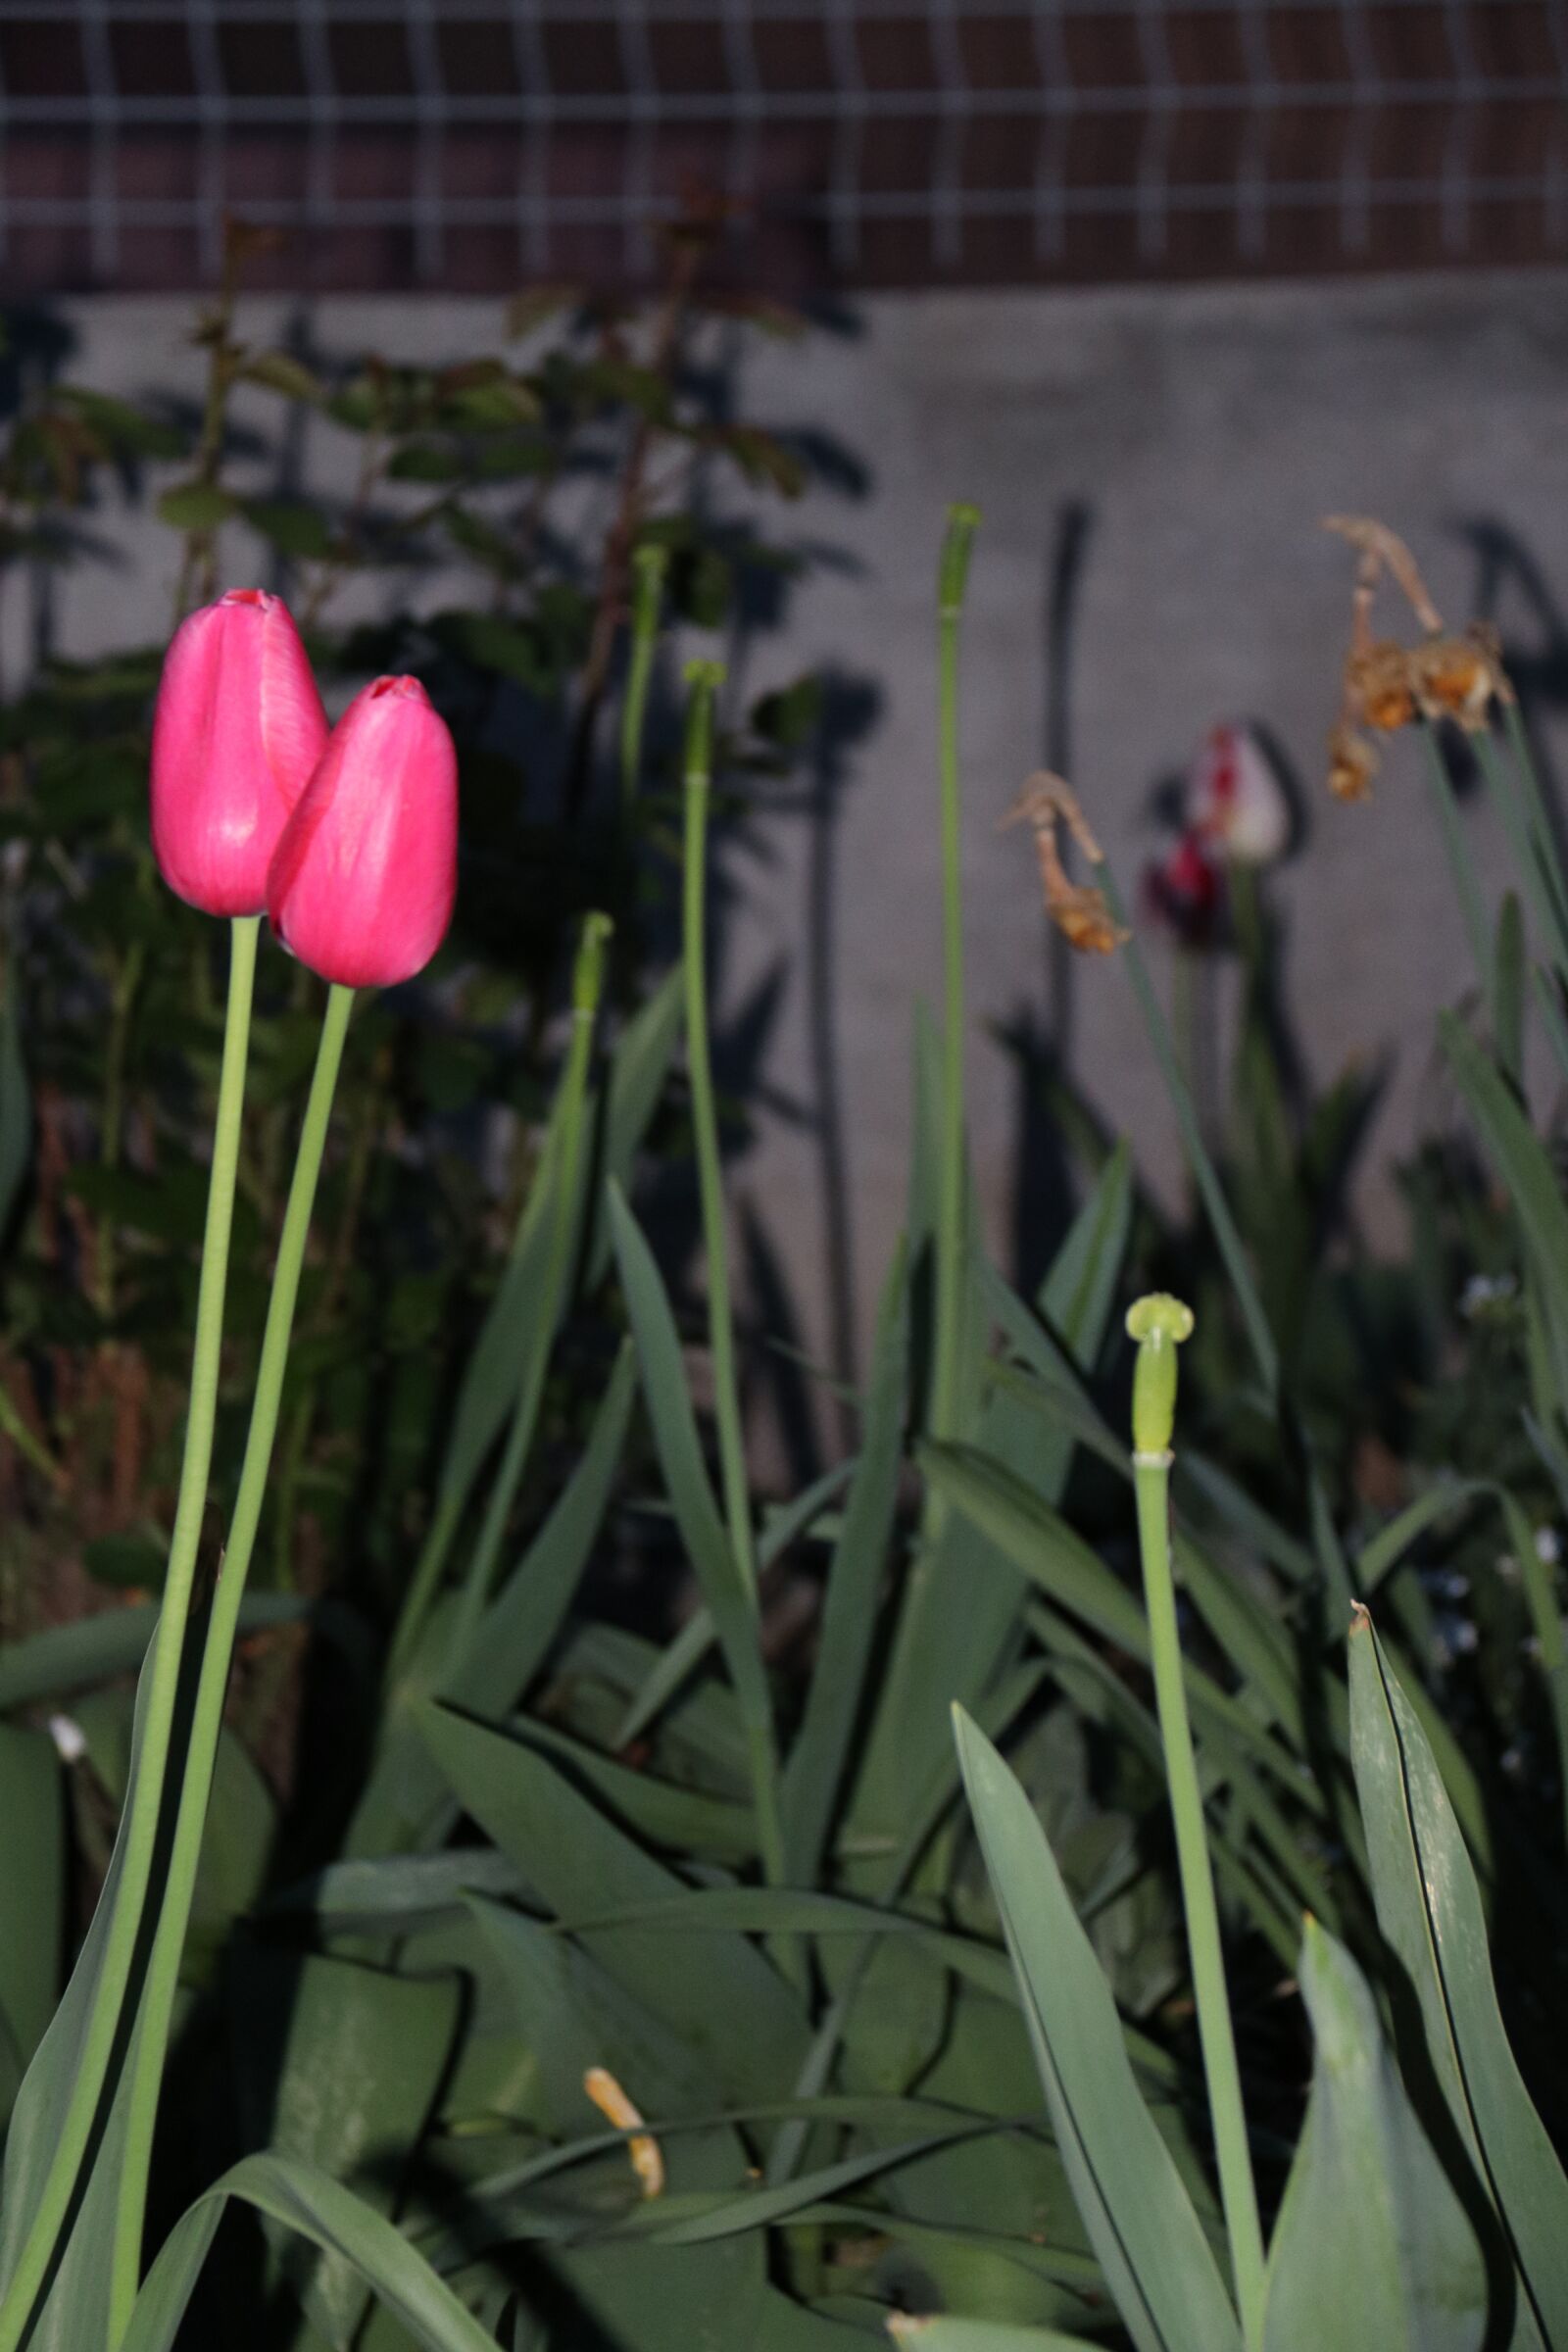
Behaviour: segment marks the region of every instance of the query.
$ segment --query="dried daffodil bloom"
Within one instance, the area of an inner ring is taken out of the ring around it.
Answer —
[[[604,2067],[589,2068],[584,2076],[584,2091],[614,2129],[630,2132],[628,2155],[645,2199],[657,2198],[663,2190],[665,2179],[663,2162],[657,2138],[638,2130],[645,2120],[614,2077]]]
[[[1344,720],[1352,725],[1367,725],[1382,731],[1394,731],[1414,719],[1417,708],[1411,675],[1410,657],[1405,648],[1392,640],[1374,639],[1371,629],[1371,610],[1379,569],[1379,559],[1363,551],[1352,600],[1351,641],[1343,675]]]
[[[1049,771],[1040,770],[1029,778],[1003,822],[1004,826],[1024,820],[1032,824],[1047,912],[1075,951],[1102,955],[1110,953],[1131,935],[1114,920],[1102,892],[1097,888],[1072,884],[1062,865],[1057,837],[1058,825],[1064,823],[1075,844],[1094,866],[1103,863],[1103,857],[1069,785]]]
[[[1440,636],[1430,639],[1410,656],[1411,684],[1423,714],[1430,718],[1451,718],[1467,732],[1482,732],[1488,726],[1492,701],[1510,702],[1513,694],[1501,665],[1500,647],[1495,631],[1487,623],[1475,623],[1463,637]]]
[[[1336,798],[1348,804],[1368,798],[1380,763],[1376,749],[1346,722],[1342,721],[1334,730],[1330,738],[1329,788]]]
[[[1393,732],[1413,720],[1417,711],[1417,695],[1413,673],[1413,658],[1406,649],[1392,640],[1378,640],[1352,649],[1346,662],[1345,689],[1347,706],[1361,722],[1383,732]]]

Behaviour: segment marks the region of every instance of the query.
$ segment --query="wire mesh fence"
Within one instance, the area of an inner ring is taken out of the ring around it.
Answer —
[[[719,194],[745,222],[749,272],[783,287],[1287,272],[1556,259],[1568,251],[1568,0],[0,0],[0,281],[11,288],[190,286],[215,275],[225,210],[287,232],[270,266],[280,283],[490,289],[544,275],[614,281],[643,274],[652,224],[694,188]]]

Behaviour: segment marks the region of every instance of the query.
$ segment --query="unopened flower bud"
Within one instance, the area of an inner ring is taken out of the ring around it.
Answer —
[[[1177,1347],[1191,1336],[1195,1324],[1192,1308],[1168,1294],[1152,1294],[1140,1298],[1128,1311],[1125,1328],[1140,1349],[1135,1366],[1132,1416],[1135,1455],[1155,1462],[1168,1456],[1172,1438],[1177,1388]]]
[[[419,972],[437,951],[451,919],[456,884],[457,770],[453,740],[417,679],[383,676],[362,691],[340,720],[277,846],[269,878],[267,904],[273,927],[290,951],[324,979],[352,987],[395,984]]]
[[[191,613],[176,630],[166,657],[155,710],[151,759],[151,829],[154,852],[163,877],[180,898],[210,913],[225,916],[258,915],[266,906],[269,869],[284,826],[302,795],[327,740],[327,722],[305,650],[283,601],[264,591],[241,588]]]

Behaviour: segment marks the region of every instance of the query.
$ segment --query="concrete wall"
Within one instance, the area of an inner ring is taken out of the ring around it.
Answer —
[[[764,826],[770,858],[730,858],[741,906],[723,956],[725,1004],[738,1004],[779,958],[788,968],[758,1149],[736,1178],[771,1233],[813,1348],[833,1345],[826,1268],[846,1258],[860,1336],[903,1207],[912,998],[940,999],[939,853],[934,746],[933,573],[947,500],[963,496],[984,508],[965,628],[963,716],[973,1134],[985,1217],[1003,1235],[1019,1215],[1017,1066],[991,1039],[998,1023],[1067,1036],[1075,1068],[1107,1124],[1132,1131],[1159,1182],[1176,1179],[1170,1119],[1118,964],[1064,964],[1047,948],[1028,842],[996,826],[1021,779],[1048,753],[1066,763],[1128,889],[1158,842],[1149,799],[1217,718],[1263,721],[1300,776],[1309,820],[1304,846],[1273,885],[1287,921],[1289,997],[1309,1069],[1325,1080],[1353,1055],[1391,1060],[1377,1151],[1402,1148],[1436,1099],[1430,1014],[1466,984],[1464,943],[1413,742],[1396,745],[1372,806],[1341,810],[1319,783],[1348,628],[1349,561],[1317,527],[1331,509],[1376,511],[1410,537],[1445,612],[1461,621],[1500,583],[1498,616],[1524,660],[1549,742],[1561,738],[1568,648],[1551,597],[1568,593],[1568,276],[1548,275],[1217,290],[934,295],[870,300],[854,334],[759,347],[747,362],[746,408],[760,419],[827,428],[861,460],[864,494],[822,486],[783,518],[784,536],[836,551],[796,594],[785,630],[760,639],[749,662],[749,691],[816,663],[868,690],[866,724],[823,795],[831,819],[782,812]],[[200,365],[181,305],[115,299],[70,306],[74,374],[104,389],[195,388]],[[84,566],[61,588],[57,625],[70,651],[124,639],[130,599],[143,606],[135,633],[159,634],[173,583],[172,537],[104,516],[121,567]],[[325,348],[440,360],[495,341],[499,322],[487,302],[331,300],[312,322]],[[1490,814],[1473,795],[1465,831],[1484,887],[1500,888],[1505,860]],[[349,451],[315,426],[295,460],[322,480],[341,469]],[[1371,1181],[1361,1204],[1382,1238],[1397,1232],[1388,1181]],[[7,676],[23,657],[16,613],[5,615]],[[250,320],[259,339],[285,316],[270,304]]]

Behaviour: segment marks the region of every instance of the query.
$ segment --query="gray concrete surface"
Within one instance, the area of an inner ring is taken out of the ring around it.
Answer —
[[[846,1251],[860,1335],[902,1212],[907,1128],[910,1003],[940,996],[939,852],[934,741],[934,570],[946,501],[963,496],[983,507],[964,638],[963,715],[972,1123],[983,1214],[1000,1239],[1018,1218],[1016,1067],[992,1040],[997,1024],[1066,1019],[1076,1071],[1106,1123],[1131,1132],[1157,1183],[1179,1182],[1171,1124],[1123,973],[1114,962],[1061,968],[1047,951],[1029,845],[996,824],[1024,775],[1052,748],[1069,770],[1129,890],[1154,846],[1149,796],[1215,720],[1246,715],[1267,724],[1305,787],[1307,839],[1271,887],[1286,919],[1289,999],[1310,1072],[1326,1081],[1352,1056],[1389,1061],[1375,1154],[1385,1162],[1442,1103],[1430,1016],[1466,984],[1465,948],[1413,741],[1396,744],[1371,806],[1340,809],[1319,782],[1348,628],[1349,563],[1317,525],[1330,509],[1376,511],[1412,540],[1444,612],[1462,621],[1489,592],[1488,547],[1515,550],[1544,588],[1506,562],[1496,615],[1544,687],[1546,738],[1562,749],[1568,644],[1549,599],[1568,595],[1568,276],[1556,274],[1215,290],[927,295],[868,301],[855,335],[758,347],[746,363],[745,407],[760,419],[827,428],[863,461],[864,495],[819,487],[783,517],[783,536],[838,551],[797,591],[786,629],[759,640],[745,661],[748,692],[819,663],[875,687],[875,719],[845,759],[828,837],[797,813],[769,820],[770,860],[731,859],[741,903],[724,960],[724,1002],[737,1004],[778,958],[790,969],[766,1076],[779,1102],[735,1180],[771,1234],[812,1348],[831,1346],[826,1267]],[[76,377],[108,389],[195,388],[199,367],[179,304],[111,299],[70,305]],[[119,566],[82,566],[59,591],[59,639],[74,652],[124,637],[129,600],[146,601],[136,632],[157,633],[172,587],[173,541],[129,517],[102,518]],[[467,355],[499,333],[491,304],[331,300],[312,322],[326,348],[421,359]],[[1500,888],[1506,860],[1478,797],[1464,816],[1471,856],[1489,894]],[[843,1229],[829,1210],[818,1112],[836,1095],[842,1125]],[[308,479],[331,480],[350,455],[341,438],[311,424],[296,458]],[[1397,1238],[1394,1192],[1374,1166],[1358,1200],[1375,1238]],[[1061,658],[1047,662],[1049,626],[1067,548],[1077,549]],[[26,657],[21,613],[0,615],[5,675]],[[830,1002],[814,1001],[811,954],[829,947]],[[249,320],[258,338],[284,316],[268,304]]]

